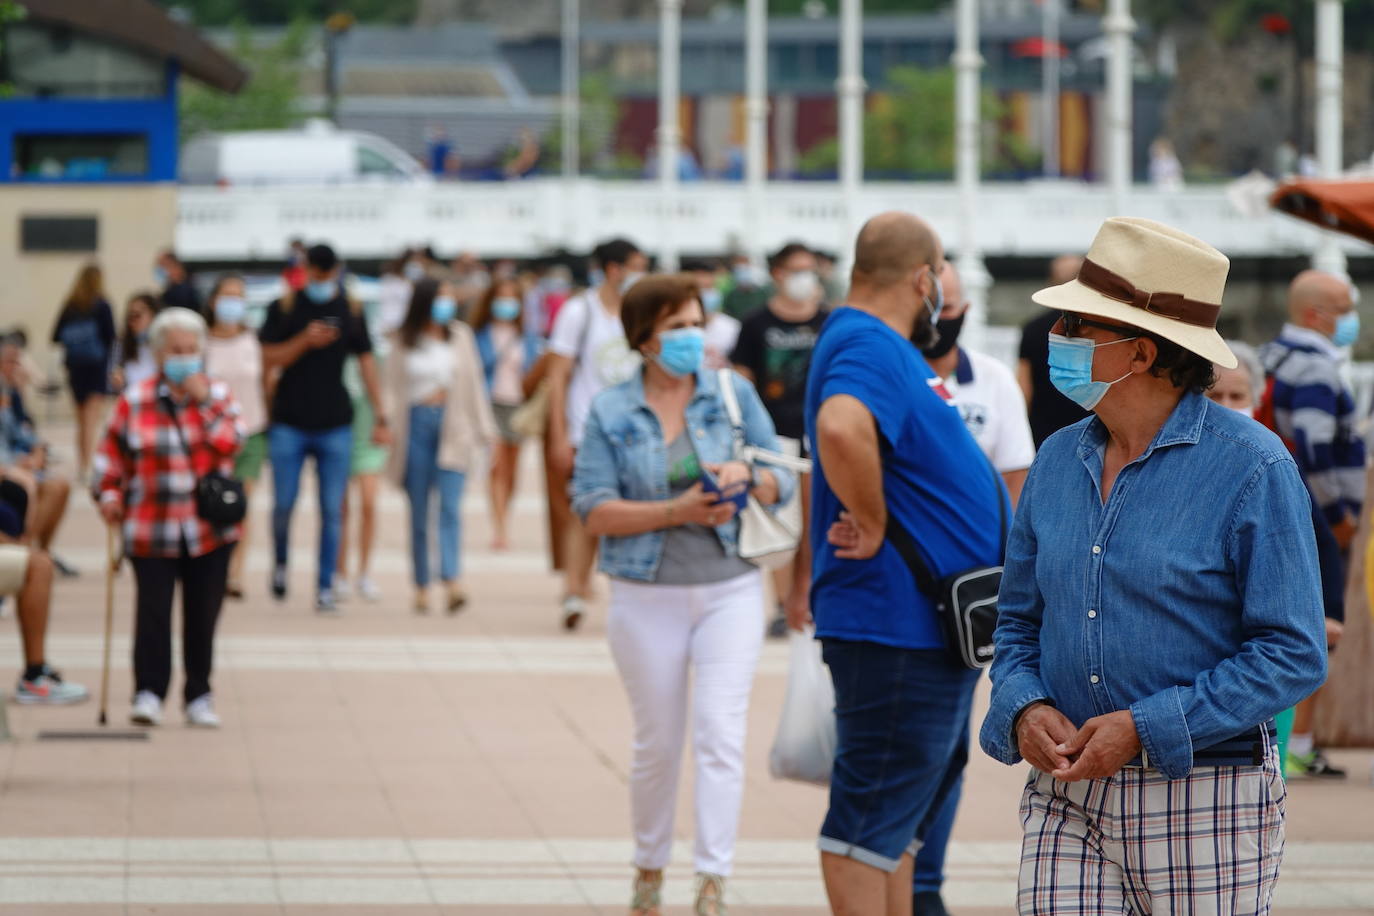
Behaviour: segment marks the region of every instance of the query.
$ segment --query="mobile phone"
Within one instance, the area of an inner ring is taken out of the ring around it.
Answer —
[[[323,323],[336,330],[340,330],[342,327],[342,320],[336,316],[327,316],[320,319]]]
[[[715,495],[718,503],[723,502],[733,502],[740,511],[747,507],[749,487],[748,482],[740,482],[728,488],[723,488],[714,474],[706,468],[702,468],[702,485],[704,491]]]

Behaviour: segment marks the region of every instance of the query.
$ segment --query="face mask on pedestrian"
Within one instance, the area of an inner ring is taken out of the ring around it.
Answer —
[[[752,265],[745,263],[734,265],[732,272],[736,284],[742,286],[751,286],[755,285],[755,274]]]
[[[722,306],[723,294],[717,289],[712,287],[701,291],[700,296],[701,303],[705,311],[709,314],[718,312]]]
[[[620,288],[621,296],[626,293],[647,274],[642,271],[635,271],[627,273],[621,283]]]
[[[689,327],[666,331],[659,333],[660,351],[655,354],[650,354],[650,358],[671,376],[680,378],[695,373],[700,367],[704,358],[705,346],[704,332],[701,328]]]
[[[441,325],[445,325],[451,322],[455,318],[457,310],[456,300],[451,296],[438,296],[432,301],[431,310],[431,317],[434,322]]]
[[[1235,407],[1227,406],[1227,409],[1231,410],[1251,419],[1254,419],[1256,412],[1256,408],[1252,406],[1248,407]]]
[[[323,305],[334,298],[337,286],[334,280],[326,280],[322,281],[313,281],[307,284],[304,290],[306,295],[313,303]]]
[[[165,268],[157,266],[153,268],[154,285],[161,287],[166,286],[169,280],[169,275]]]
[[[222,296],[215,301],[215,316],[217,321],[223,324],[236,325],[242,324],[246,315],[246,302],[241,297],[231,296]]]
[[[403,268],[403,274],[405,278],[412,283],[417,282],[425,276],[425,269],[423,265],[417,261],[408,261]]]
[[[1360,318],[1357,312],[1351,311],[1337,318],[1332,341],[1336,346],[1344,347],[1353,345],[1359,337],[1360,327]]]
[[[924,356],[931,359],[939,359],[952,351],[955,347],[967,314],[966,310],[955,318],[942,318],[937,321],[936,326],[937,340],[933,345],[922,350]]]
[[[492,301],[492,317],[501,321],[513,322],[519,318],[521,313],[521,308],[519,300],[513,297],[498,297]]]
[[[594,268],[589,271],[588,279],[590,287],[595,288],[600,288],[605,281],[605,276],[604,271],[598,268]]]
[[[807,270],[791,271],[784,279],[783,286],[783,292],[786,297],[796,302],[809,302],[818,297],[820,290],[820,283],[819,278],[815,271]]]
[[[1129,371],[1116,380],[1108,381],[1093,381],[1093,361],[1095,349],[1138,339],[1133,337],[1101,343],[1095,343],[1088,339],[1068,337],[1051,333],[1049,337],[1049,372],[1051,384],[1065,396],[1086,410],[1092,410],[1102,399],[1111,387],[1131,375]]]
[[[193,354],[189,355],[169,355],[163,359],[163,373],[167,380],[176,385],[181,385],[189,378],[201,372],[203,367],[203,360],[200,354]]]
[[[921,298],[926,314],[918,314],[911,338],[911,342],[924,353],[928,349],[936,347],[940,341],[938,330],[938,317],[944,306],[943,289],[937,272],[932,266],[930,276],[933,287],[934,300],[928,295],[922,294]]]

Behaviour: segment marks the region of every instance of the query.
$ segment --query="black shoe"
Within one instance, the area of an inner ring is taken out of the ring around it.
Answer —
[[[779,612],[769,623],[767,627],[767,636],[771,639],[785,639],[789,631],[785,614]]]
[[[80,576],[79,571],[70,565],[55,554],[49,554],[50,558],[57,573],[64,578],[76,578]]]
[[[279,565],[274,568],[271,580],[271,591],[274,597],[278,600],[284,600],[287,594],[287,573],[285,565]]]
[[[1347,772],[1332,765],[1326,757],[1321,749],[1314,749],[1311,755],[1304,760],[1305,773],[1308,777],[1331,779],[1343,779],[1347,778]]]
[[[941,895],[938,891],[922,891],[913,893],[913,916],[950,916],[943,902]]]

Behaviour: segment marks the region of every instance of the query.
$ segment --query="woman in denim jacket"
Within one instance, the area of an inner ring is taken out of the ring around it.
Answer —
[[[690,697],[695,762],[697,914],[724,914],[724,877],[730,873],[744,780],[744,746],[748,699],[762,640],[764,596],[760,571],[737,555],[739,527],[735,502],[721,500],[702,486],[708,473],[725,492],[745,483],[765,506],[790,498],[796,480],[784,471],[758,470],[733,459],[732,429],[715,374],[702,370],[704,314],[694,282],[687,276],[656,276],[638,282],[625,296],[621,314],[628,342],[644,356],[643,373],[598,395],[592,406],[573,481],[574,507],[590,533],[601,537],[601,569],[613,578],[607,635],[631,703],[635,726],[631,794],[637,870],[632,910],[635,916],[658,916],[662,873],[670,858],[678,776]],[[776,449],[774,427],[750,383],[732,375],[748,445]]]

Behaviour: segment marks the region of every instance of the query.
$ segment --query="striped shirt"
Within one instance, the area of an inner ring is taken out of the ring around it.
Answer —
[[[1266,373],[1274,380],[1272,398],[1277,431],[1290,445],[1298,465],[1323,513],[1332,525],[1339,523],[1347,516],[1358,519],[1365,495],[1366,446],[1356,430],[1357,418],[1353,394],[1340,375],[1341,352],[1325,335],[1287,323],[1277,339],[1260,350]]]

